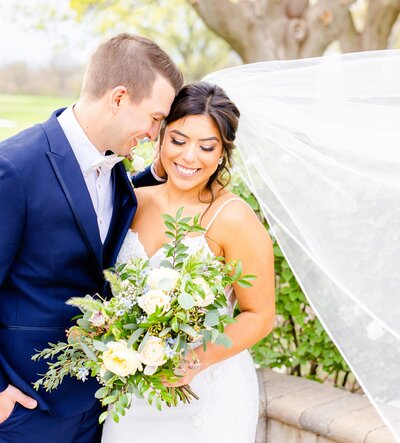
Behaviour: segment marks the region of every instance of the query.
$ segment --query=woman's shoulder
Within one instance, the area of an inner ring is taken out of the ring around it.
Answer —
[[[157,186],[145,186],[136,188],[134,188],[135,195],[137,199],[139,204],[145,204],[153,199],[156,194],[154,188]],[[157,185],[160,186],[162,185]]]
[[[213,225],[214,229],[213,231],[216,238],[218,238],[225,252],[243,248],[244,244],[253,249],[254,252],[267,247],[269,248],[272,243],[267,230],[255,212],[247,202],[233,193],[225,195],[218,206],[219,212],[215,218]]]
[[[243,217],[257,218],[255,212],[245,200],[237,195],[230,192],[226,192],[218,198],[215,202],[215,212],[219,211],[218,218],[222,221],[227,221],[235,223],[240,224]]]
[[[261,227],[262,225],[256,214],[247,202],[240,197],[230,192],[226,192],[215,200],[213,206],[212,214],[210,214],[209,228],[213,227],[214,233],[221,237],[229,236],[231,239],[233,235],[243,233],[243,228]]]

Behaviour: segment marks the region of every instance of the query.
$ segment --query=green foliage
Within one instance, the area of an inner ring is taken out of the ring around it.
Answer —
[[[350,369],[325,331],[309,305],[275,239],[272,235],[275,259],[276,309],[276,325],[274,329],[269,335],[254,346],[252,350],[256,364],[276,368],[283,368],[293,375],[303,376],[319,381],[323,381],[327,378],[333,379],[333,383],[345,386],[349,379]],[[262,214],[257,201],[248,188],[237,175],[233,175],[232,191],[248,202],[268,229],[268,225]]]
[[[99,295],[72,298],[67,303],[80,309],[82,313],[76,316],[76,324],[67,330],[67,341],[51,344],[33,356],[33,360],[48,359],[48,371],[33,384],[36,390],[43,389],[50,391],[58,387],[66,375],[83,381],[95,376],[103,386],[96,393],[103,406],[113,406],[100,417],[101,422],[110,414],[116,423],[132,401],[132,394],[141,398],[146,391],[149,403],[160,409],[163,403],[169,406],[176,405],[179,400],[186,402],[198,398],[187,385],[172,389],[163,385],[162,380],[176,380],[177,374],[182,374],[188,364],[197,364],[196,358],[190,363],[191,345],[197,342],[205,348],[209,342],[231,347],[233,342],[224,334],[225,326],[236,321],[218,310],[227,306],[225,287],[237,281],[249,286],[253,276],[242,275],[241,262],[233,261],[226,263],[201,249],[191,255],[183,240],[189,233],[201,233],[205,231],[199,224],[199,214],[193,218],[182,215],[185,208],[181,207],[174,217],[167,214],[162,215],[172,241],[164,245],[165,257],[163,263],[169,267],[150,268],[149,260],[144,258],[133,258],[126,263],[119,263],[112,269],[103,271],[114,296],[106,300]],[[155,350],[159,356],[152,360]]]

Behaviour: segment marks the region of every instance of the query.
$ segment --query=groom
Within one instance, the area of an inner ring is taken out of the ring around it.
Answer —
[[[77,310],[64,303],[71,297],[104,292],[103,269],[112,266],[136,210],[136,200],[129,180],[122,164],[116,156],[105,156],[107,150],[124,157],[141,138],[157,138],[161,120],[169,113],[170,106],[182,83],[182,74],[167,55],[153,41],[126,33],[116,36],[99,47],[90,60],[84,79],[81,96],[75,105],[54,112],[48,121],[24,131],[0,144],[0,442],[58,443],[99,442],[101,429],[98,425],[99,403],[93,396],[98,387],[94,379],[82,382],[66,377],[60,387],[51,393],[33,390],[32,385],[47,368],[46,362],[33,362],[31,356],[50,342],[65,341],[65,331]],[[135,186],[153,184],[157,178],[153,169],[149,168],[134,179]]]

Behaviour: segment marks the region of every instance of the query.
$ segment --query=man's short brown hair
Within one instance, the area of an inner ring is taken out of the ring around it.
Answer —
[[[86,95],[92,98],[101,98],[108,91],[117,86],[125,86],[133,101],[137,103],[151,94],[152,87],[157,75],[161,75],[169,81],[177,94],[183,84],[183,77],[181,72],[168,55],[154,42],[144,37],[127,33],[122,33],[101,44],[91,58],[87,67],[82,88],[82,95]]]

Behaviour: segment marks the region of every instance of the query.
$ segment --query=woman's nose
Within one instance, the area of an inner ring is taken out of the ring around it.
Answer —
[[[196,151],[195,146],[189,143],[187,143],[187,146],[184,152],[183,153],[183,159],[188,162],[193,162],[196,158]]]

